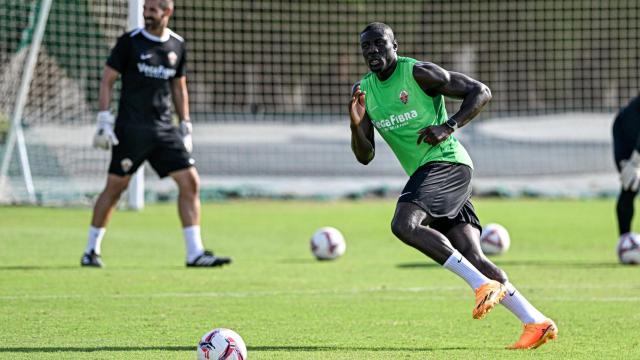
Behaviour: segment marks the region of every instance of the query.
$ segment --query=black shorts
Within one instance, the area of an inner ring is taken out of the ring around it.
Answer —
[[[158,128],[125,126],[116,126],[115,133],[119,141],[119,145],[112,147],[112,156],[108,173],[123,176],[133,174],[146,159],[161,178],[166,177],[169,173],[187,168],[195,164],[185,147],[180,133],[177,127]]]
[[[481,225],[470,200],[471,190],[472,169],[468,165],[442,162],[432,162],[424,165],[417,169],[406,184],[397,202],[407,202],[415,204],[424,210],[434,221],[429,226],[445,234],[452,227],[460,223],[468,223],[481,230]]]

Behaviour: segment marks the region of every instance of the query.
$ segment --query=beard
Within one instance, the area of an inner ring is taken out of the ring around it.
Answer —
[[[145,18],[144,20],[145,26],[145,28],[154,30],[159,28],[160,26],[161,28],[162,21],[159,19],[149,18]]]

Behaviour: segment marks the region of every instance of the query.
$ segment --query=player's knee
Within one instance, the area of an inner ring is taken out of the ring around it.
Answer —
[[[195,176],[193,182],[194,190],[197,194],[199,192],[200,188],[200,180],[198,176]]]
[[[199,194],[200,187],[200,183],[199,178],[195,177],[191,177],[188,182],[188,190],[193,196],[197,196],[198,192]]]
[[[405,220],[401,220],[394,218],[391,224],[391,229],[393,233],[397,238],[406,243],[410,244],[412,236],[411,235],[415,229],[415,225],[410,222]]]
[[[112,181],[108,181],[106,186],[103,192],[104,195],[111,199],[113,199],[116,201],[120,198],[121,194],[126,190],[128,183],[128,181],[118,181],[116,182]]]
[[[190,196],[194,197],[198,195],[200,188],[200,182],[198,176],[189,176],[180,180],[178,183],[180,193],[184,196]]]
[[[119,191],[115,188],[112,188],[106,187],[100,195],[96,203],[108,204],[110,206],[114,206],[119,200],[123,191]]]

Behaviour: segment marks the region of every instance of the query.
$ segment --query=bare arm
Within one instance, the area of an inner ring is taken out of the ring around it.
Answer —
[[[456,121],[459,127],[463,126],[475,117],[491,99],[492,96],[489,88],[480,82],[469,77],[461,73],[454,72],[450,72],[432,63],[419,63],[414,66],[413,73],[416,80],[421,87],[430,96],[443,95],[447,97],[464,100],[459,109],[451,118]]]
[[[488,87],[480,82],[460,73],[454,72],[450,72],[432,63],[418,63],[414,66],[413,75],[417,82],[426,93],[431,96],[441,95],[452,98],[463,100],[459,110],[449,118],[455,121],[458,127],[462,127],[472,120],[483,108],[491,99],[492,95]],[[445,125],[435,125],[424,129],[425,131],[421,133],[418,143],[424,140],[430,144],[434,145],[446,139],[454,130]]]
[[[172,97],[178,118],[182,121],[188,120],[190,119],[189,110],[188,97],[188,93],[186,83],[186,76],[181,77],[172,79],[171,82],[171,91]]]
[[[120,74],[119,72],[109,66],[105,66],[104,68],[99,91],[99,111],[107,111],[110,109],[111,97],[112,99],[113,86],[115,82]]]
[[[351,133],[351,147],[354,154],[359,162],[366,165],[375,157],[375,148],[373,126],[366,112],[365,105],[365,94],[360,89],[359,82],[353,86],[352,93],[352,98],[349,104],[350,123]]]

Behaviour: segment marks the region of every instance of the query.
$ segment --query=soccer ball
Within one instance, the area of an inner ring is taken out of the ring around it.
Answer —
[[[491,223],[485,226],[480,237],[480,244],[483,252],[488,255],[496,255],[505,253],[510,248],[510,237],[508,232],[501,224]]]
[[[230,329],[220,328],[216,328],[203,336],[198,345],[197,353],[198,357],[198,360],[247,360],[247,350],[244,342],[240,335]]]
[[[621,236],[618,243],[617,247],[617,251],[620,262],[624,264],[631,264],[635,265],[640,264],[640,236],[635,233],[626,233]]]
[[[336,229],[332,227],[322,227],[315,232],[311,238],[310,242],[311,250],[315,257],[319,260],[333,260],[343,255],[346,249],[346,244],[343,235]]]

